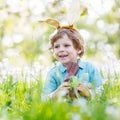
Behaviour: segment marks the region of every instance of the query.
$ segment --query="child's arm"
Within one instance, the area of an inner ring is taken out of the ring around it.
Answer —
[[[48,73],[45,81],[42,93],[42,101],[46,101],[51,99],[55,99],[54,100],[65,95],[66,93],[67,95],[68,90],[69,86],[68,88],[68,82],[63,82],[62,84],[57,82],[60,80],[57,79],[56,74],[56,69],[51,69]]]
[[[56,100],[61,97],[64,97],[68,94],[69,90],[69,83],[68,82],[64,82],[53,92],[52,97],[53,100]]]
[[[90,80],[89,80],[92,84],[93,82],[93,89],[91,89],[92,97],[96,96],[95,95],[95,94],[100,95],[101,95],[101,94],[103,91],[104,90],[103,85],[103,80],[101,75],[99,71],[95,66],[91,64],[90,67],[91,68],[90,71]]]
[[[55,75],[54,77],[55,73],[54,70],[55,72],[54,68],[51,68],[48,72],[46,78],[44,82],[44,84],[41,96],[43,102],[47,102],[46,101],[51,99],[54,92],[57,88],[56,80],[55,79]]]

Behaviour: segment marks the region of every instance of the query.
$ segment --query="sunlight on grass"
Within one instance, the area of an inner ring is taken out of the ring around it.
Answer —
[[[57,102],[48,101],[44,104],[41,100],[41,93],[44,81],[43,80],[45,72],[45,69],[41,68],[39,62],[35,62],[31,67],[29,66],[24,66],[24,68],[20,69],[19,67],[19,69],[11,65],[10,64],[8,59],[3,59],[0,63],[0,82],[1,80],[0,89],[0,110],[1,108],[0,115],[0,119],[9,120],[22,120],[27,119],[31,120],[36,119],[52,119],[57,120],[61,119],[70,120],[78,120],[76,119],[83,120],[114,120],[112,119],[119,120],[120,118],[120,105],[119,101],[120,97],[119,95],[120,87],[120,72],[119,68],[120,64],[120,61],[113,57],[109,60],[110,56],[104,60],[105,65],[104,63],[101,67],[101,64],[99,65],[102,75],[104,79],[104,90],[101,96],[97,96],[97,95],[91,100],[86,101],[85,99],[80,98],[77,100],[72,103],[74,104],[70,104],[62,100],[56,101]]]

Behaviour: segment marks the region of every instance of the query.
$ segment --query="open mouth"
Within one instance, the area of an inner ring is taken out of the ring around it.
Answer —
[[[59,58],[64,58],[68,56],[69,55],[59,55]]]

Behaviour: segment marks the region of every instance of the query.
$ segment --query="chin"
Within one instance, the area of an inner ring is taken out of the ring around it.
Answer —
[[[61,63],[65,65],[69,63],[71,61],[62,61]]]

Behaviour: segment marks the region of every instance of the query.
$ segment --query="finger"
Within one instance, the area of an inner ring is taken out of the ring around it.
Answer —
[[[70,78],[69,79],[69,75],[64,81],[64,82],[68,82]]]
[[[82,92],[86,89],[82,86],[78,86],[80,87],[77,87],[78,92]]]
[[[79,87],[78,89],[77,87],[78,92],[84,91],[83,90],[83,89]]]
[[[82,84],[83,83],[78,83],[77,87],[81,86]]]
[[[64,87],[68,87],[69,85],[69,83],[67,82],[63,82],[62,86]]]
[[[85,89],[89,89],[88,88],[87,86],[83,84],[79,84],[79,86]]]

